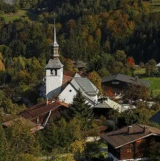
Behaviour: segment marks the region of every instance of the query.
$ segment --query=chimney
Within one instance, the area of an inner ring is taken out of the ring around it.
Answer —
[[[128,126],[128,134],[134,133],[133,132],[133,127],[132,126]]]
[[[143,133],[149,133],[149,129],[148,126],[144,126],[143,129]]]

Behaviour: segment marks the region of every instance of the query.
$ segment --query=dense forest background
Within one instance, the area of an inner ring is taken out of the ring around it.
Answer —
[[[53,41],[53,28],[54,18],[56,18],[57,36],[58,42],[60,46],[60,59],[65,66],[65,70],[71,71],[74,70],[72,61],[83,60],[88,64],[87,68],[87,72],[95,71],[102,77],[110,74],[121,73],[133,75],[133,63],[137,64],[141,63],[141,64],[149,62],[149,60],[154,59],[158,62],[160,61],[160,44],[160,31],[159,24],[160,16],[159,12],[153,12],[150,1],[134,0],[125,0],[121,1],[115,0],[62,0],[58,1],[52,0],[42,1],[44,0],[15,0],[13,5],[8,1],[5,2],[1,0],[0,3],[0,11],[1,15],[0,20],[0,80],[1,88],[7,87],[7,89],[3,90],[2,95],[4,98],[9,95],[6,99],[11,99],[13,103],[19,100],[19,96],[26,98],[34,104],[36,103],[40,96],[39,90],[40,83],[45,75],[44,68],[50,57],[50,46]],[[12,16],[16,14],[17,18],[11,21],[6,18],[5,15]],[[19,11],[24,9],[27,13],[23,16],[19,16]],[[10,107],[7,105],[3,105],[3,107]]]

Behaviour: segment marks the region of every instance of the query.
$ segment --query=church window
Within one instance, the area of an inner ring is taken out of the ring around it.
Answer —
[[[55,69],[55,74],[57,77],[57,69]]]
[[[53,69],[51,69],[51,73],[53,76]]]
[[[72,90],[69,90],[69,92],[72,92]]]

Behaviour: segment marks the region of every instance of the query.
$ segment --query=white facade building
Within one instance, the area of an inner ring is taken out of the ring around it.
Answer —
[[[60,93],[61,92],[61,88],[63,79],[63,65],[60,61],[59,58],[59,54],[58,52],[59,46],[56,40],[56,28],[54,24],[54,43],[51,44],[51,58],[48,63],[46,67],[45,66],[46,74],[46,98],[50,98],[49,99],[57,97]]]
[[[55,98],[59,98],[60,100],[65,102],[69,104],[73,102],[73,99],[77,93],[78,90],[80,90],[85,98],[86,98],[86,102],[92,106],[93,106],[98,103],[98,93],[99,91],[93,84],[89,79],[81,77],[80,75],[76,73],[75,75],[68,84],[67,84],[64,89],[63,80],[63,65],[60,61],[59,58],[59,54],[58,52],[59,46],[56,40],[56,28],[54,24],[54,42],[55,43],[51,44],[51,58],[45,68],[46,72],[46,77],[44,86],[41,89],[42,92],[45,93],[46,98],[50,99]]]

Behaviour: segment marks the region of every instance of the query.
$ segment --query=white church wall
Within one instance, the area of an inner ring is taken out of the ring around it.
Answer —
[[[73,98],[76,96],[77,92],[70,83],[60,94],[59,96],[59,100],[64,102],[70,104],[73,102]],[[85,103],[90,104],[88,105],[93,106],[93,103],[89,102],[91,101],[86,100]],[[80,92],[81,90],[83,97],[85,93],[83,92],[81,88],[77,88],[80,89]]]
[[[58,70],[57,69],[57,74],[56,76],[53,70],[53,74],[51,74],[51,70],[47,69],[49,70],[46,70],[46,98],[49,98],[50,99],[55,97],[59,95],[61,91],[62,82],[63,76],[63,70],[62,68]]]
[[[66,103],[71,104],[73,101],[74,96],[78,93],[77,92],[70,84],[60,93],[59,98],[60,101],[64,101]]]

